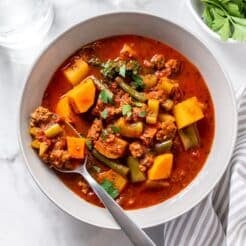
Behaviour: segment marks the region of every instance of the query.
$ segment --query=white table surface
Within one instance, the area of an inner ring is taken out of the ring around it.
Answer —
[[[92,246],[96,245],[105,246],[115,245],[119,246],[123,246],[131,245],[122,232],[102,229],[85,224],[76,220],[57,208],[39,189],[32,179],[26,168],[21,154],[18,145],[16,133],[17,124],[17,110],[20,96],[24,83],[25,77],[30,66],[31,59],[25,65],[10,61],[8,56],[0,55],[0,113],[1,117],[0,124],[0,229],[0,246],[44,246],[48,245],[57,246],[80,246],[87,245]],[[208,36],[195,21],[186,5],[184,0],[147,0],[147,4],[137,6],[136,10],[142,10],[167,18],[181,25],[187,26],[209,43],[210,47],[214,52],[216,56],[230,76],[232,85],[236,90],[243,85],[246,77],[246,45],[242,45],[222,44]],[[39,45],[40,49],[69,27],[89,17],[99,14],[111,11],[124,10],[115,7],[107,0],[51,0],[54,4],[55,14],[55,20],[52,28],[45,42]],[[162,245],[162,226],[157,227],[146,230],[152,238],[156,241],[157,245]]]

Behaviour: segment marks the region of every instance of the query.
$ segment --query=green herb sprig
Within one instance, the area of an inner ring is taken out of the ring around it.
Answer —
[[[246,0],[201,0],[205,6],[202,17],[204,21],[208,26],[210,28],[215,32],[219,34],[222,40],[226,41],[230,38],[240,41],[245,42],[246,40]]]

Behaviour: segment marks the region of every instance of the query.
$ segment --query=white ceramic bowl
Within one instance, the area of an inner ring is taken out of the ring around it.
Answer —
[[[28,128],[29,114],[40,104],[45,89],[51,77],[60,64],[83,45],[98,39],[115,35],[128,34],[135,34],[144,36],[159,40],[169,45],[177,50],[190,59],[192,63],[196,65],[205,79],[209,88],[214,103],[216,127],[214,140],[211,151],[204,166],[192,183],[177,195],[166,201],[154,206],[142,209],[127,211],[129,215],[140,227],[144,228],[157,225],[172,219],[180,215],[189,210],[202,200],[213,188],[219,180],[227,167],[233,148],[236,136],[237,122],[236,108],[232,89],[225,74],[213,55],[204,43],[188,31],[181,27],[167,20],[154,16],[142,13],[113,13],[95,17],[80,23],[67,31],[55,40],[43,53],[37,60],[31,70],[24,89],[21,101],[19,115],[19,137],[20,143],[26,162],[27,167],[40,188],[56,205],[74,217],[90,224],[102,227],[115,229],[119,228],[105,209],[97,207],[88,203],[80,198],[66,187],[39,159],[36,154],[30,147],[30,143],[31,139],[28,133]]]
[[[228,43],[233,44],[242,43],[241,41],[235,40],[231,38],[225,41],[221,40],[220,36],[215,32],[209,28],[203,20],[202,18],[202,14],[204,9],[204,6],[201,0],[187,0],[187,3],[189,7],[191,12],[196,20],[205,31],[211,36],[219,42],[224,43]]]

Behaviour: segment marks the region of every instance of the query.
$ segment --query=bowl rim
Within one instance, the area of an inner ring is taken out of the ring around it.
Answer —
[[[213,55],[213,50],[207,42],[202,39],[200,35],[196,34],[188,28],[174,22],[173,21],[157,15],[148,13],[145,11],[108,11],[108,12],[101,14],[96,15],[92,17],[87,18],[73,25],[66,29],[56,37],[47,45],[42,49],[39,54],[34,60],[28,70],[24,79],[25,83],[22,89],[20,98],[19,102],[17,122],[18,132],[17,130],[18,137],[18,141],[20,148],[22,154],[24,158],[25,165],[31,176],[39,188],[46,197],[51,201],[60,209],[74,218],[89,225],[98,226],[96,227],[109,229],[120,230],[120,228],[116,222],[114,226],[110,225],[103,225],[95,221],[84,220],[75,214],[73,214],[69,211],[61,204],[56,201],[55,198],[50,196],[41,183],[35,176],[31,169],[28,159],[25,153],[23,142],[21,135],[21,110],[23,106],[24,94],[29,80],[32,74],[32,72],[44,54],[49,51],[50,48],[62,37],[70,32],[75,28],[84,23],[89,22],[95,19],[102,18],[109,16],[126,15],[128,14],[146,16],[159,19],[168,23],[175,26],[183,31],[187,32],[200,42],[210,53],[219,66],[225,77],[225,81],[228,85],[228,87],[231,97],[234,120],[233,123],[234,124],[230,151],[226,153],[227,161],[222,169],[220,174],[209,187],[206,192],[203,192],[196,201],[193,201],[191,206],[180,209],[179,213],[177,213],[164,221],[155,222],[149,223],[140,228],[148,228],[157,226],[172,220],[184,214],[189,211],[202,201],[213,190],[216,185],[220,180],[225,172],[227,168],[234,149],[236,141],[238,124],[237,125],[238,119],[236,103],[235,94],[233,90],[230,78],[226,71],[223,68],[217,58]],[[130,212],[135,210],[126,210]],[[204,165],[206,165],[206,160]]]

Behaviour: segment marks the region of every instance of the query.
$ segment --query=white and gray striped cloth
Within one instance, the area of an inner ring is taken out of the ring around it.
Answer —
[[[223,245],[232,246],[242,246],[246,245],[246,90],[244,90],[239,104],[238,131],[237,141],[234,152],[227,170],[222,179],[211,193],[200,203],[190,211],[174,220],[164,224],[164,246],[219,246]]]

